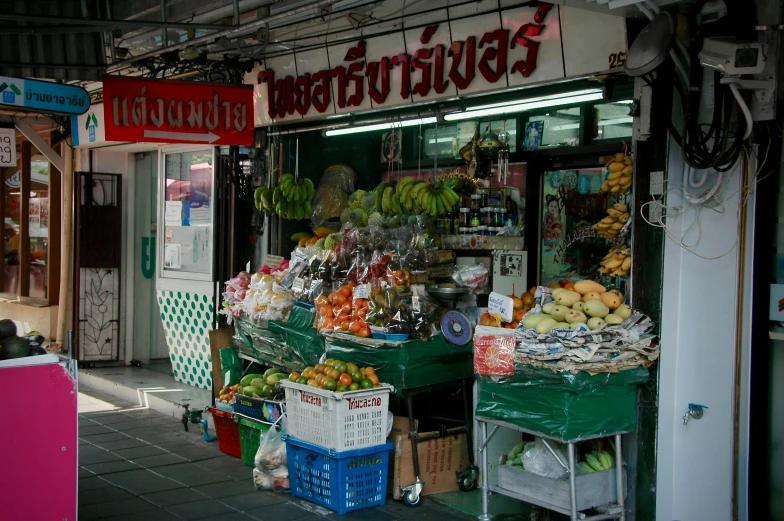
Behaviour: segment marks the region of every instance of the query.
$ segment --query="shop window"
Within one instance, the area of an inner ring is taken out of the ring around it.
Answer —
[[[17,168],[2,169],[2,199],[0,203],[0,212],[3,216],[4,238],[4,254],[2,260],[2,295],[9,299],[32,299],[36,302],[53,304],[57,297],[57,291],[52,292],[51,287],[59,285],[59,250],[59,214],[52,223],[51,198],[56,197],[59,204],[59,176],[51,177],[51,164],[28,142],[22,142]],[[52,259],[56,259],[56,266],[52,266]],[[49,181],[56,181],[53,186]]]
[[[594,105],[595,117],[594,116],[595,125],[593,135],[594,139],[614,139],[627,138],[632,136],[633,117],[629,115],[630,99],[616,102]]]
[[[164,183],[165,197],[163,210],[165,233],[163,248],[163,269],[166,276],[177,278],[193,278],[197,280],[208,280],[212,271],[212,255],[213,225],[212,221],[213,175],[213,150],[164,154]]]
[[[540,147],[567,146],[575,146],[579,145],[580,120],[581,112],[580,107],[570,107],[551,111],[540,115],[532,116],[528,119],[528,123],[541,121],[543,123],[541,131],[542,134]]]
[[[515,152],[517,139],[516,119],[512,119],[485,121],[471,120],[463,121],[453,124],[434,126],[429,127],[423,131],[424,151],[424,157],[430,159],[460,159],[459,150],[471,141],[475,135],[477,122],[479,125],[480,137],[489,133],[499,135],[504,131],[509,134],[509,142],[510,152]]]

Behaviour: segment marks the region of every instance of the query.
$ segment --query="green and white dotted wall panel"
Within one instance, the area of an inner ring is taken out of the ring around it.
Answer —
[[[176,381],[207,389],[212,389],[212,368],[209,341],[209,335],[214,317],[214,309],[211,297],[203,294],[158,290],[157,295],[165,334],[173,370]]]

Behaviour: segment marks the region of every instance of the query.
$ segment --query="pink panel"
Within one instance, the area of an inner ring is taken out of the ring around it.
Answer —
[[[77,521],[77,451],[78,447],[77,422],[77,394],[74,380],[63,367],[57,364],[0,369],[0,394],[3,398],[4,420],[0,435],[0,488],[3,496],[0,520],[36,520]]]

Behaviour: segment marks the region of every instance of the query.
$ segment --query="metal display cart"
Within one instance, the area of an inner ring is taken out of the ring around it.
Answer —
[[[488,513],[489,493],[497,493],[569,516],[571,521],[594,521],[615,519],[625,521],[625,473],[622,460],[622,432],[587,437],[578,441],[606,438],[614,439],[615,469],[592,474],[576,475],[575,442],[550,436],[500,420],[476,416],[481,434],[479,449],[481,456],[481,472],[485,478],[482,488],[482,515],[478,516],[480,521],[490,521],[493,516]],[[542,439],[545,446],[568,474],[568,482],[538,475],[505,465],[499,466],[497,480],[494,484],[489,478],[488,444],[501,427],[536,436]],[[563,461],[560,455],[548,444],[547,439],[567,444],[568,461]],[[596,515],[586,515],[583,511],[599,507],[603,513]],[[493,427],[488,435],[488,425]]]

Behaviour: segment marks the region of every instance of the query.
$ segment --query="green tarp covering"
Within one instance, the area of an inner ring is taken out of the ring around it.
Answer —
[[[516,375],[505,377],[482,377],[480,381],[479,401],[475,412],[477,416],[505,421],[530,431],[567,442],[619,432],[635,432],[637,423],[637,386],[648,381],[648,369],[636,368],[615,374],[559,373],[523,365],[516,365]]]
[[[243,319],[235,319],[235,325],[234,344],[240,352],[255,359],[265,365],[270,365],[291,371],[301,371],[305,366],[317,364],[319,359],[324,352],[324,341],[313,326],[315,312],[295,305],[286,322],[269,321],[265,327],[257,326]]]
[[[426,341],[411,340],[396,346],[370,347],[347,340],[337,339],[328,339],[326,343],[327,356],[349,362],[353,362],[361,366],[372,366],[385,383],[391,383],[399,394],[408,389],[444,383],[471,377],[473,370],[473,347],[471,343],[464,346],[459,346],[448,343],[441,334]]]

